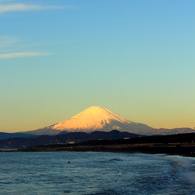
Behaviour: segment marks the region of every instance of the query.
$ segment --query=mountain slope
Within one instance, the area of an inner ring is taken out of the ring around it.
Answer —
[[[22,132],[22,133],[26,133],[36,135],[50,135],[65,134],[69,132],[85,132],[87,133],[96,131],[107,132],[114,130],[125,131],[131,133],[142,135],[166,135],[182,133],[194,133],[195,131],[193,129],[187,128],[164,129],[163,128],[159,129],[155,129],[144,124],[140,123],[136,123],[132,121],[126,119],[118,115],[103,107],[97,106],[92,106],[76,115],[64,121],[45,127],[38,129],[38,130]]]
[[[159,129],[154,129],[150,131],[146,132],[148,131],[145,131],[145,135],[169,135],[178,134],[191,133],[195,133],[195,130],[191,129],[192,128],[188,128],[184,127],[186,128],[182,128],[166,129],[163,128]]]
[[[36,136],[41,135],[56,135],[60,133],[62,131],[48,128],[40,128],[40,129],[29,131],[22,132],[23,134],[27,134],[38,135]]]
[[[103,131],[107,132],[113,130],[113,129],[122,131],[126,131],[134,133],[137,133],[144,130],[149,130],[154,129],[144,124],[132,122],[118,115],[103,107],[97,106],[92,106],[76,115],[62,122],[43,128],[44,129],[52,129],[70,132],[86,132],[99,131]]]
[[[12,133],[0,132],[0,140],[11,138],[23,138],[36,137],[34,135],[26,133]]]

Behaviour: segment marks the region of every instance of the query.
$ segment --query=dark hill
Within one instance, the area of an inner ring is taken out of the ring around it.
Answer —
[[[89,136],[89,140],[107,139],[115,140],[118,139],[122,139],[127,137],[128,138],[138,137],[139,135],[131,133],[125,132],[121,132],[117,130],[113,130],[109,132],[106,132],[98,131],[92,132]]]
[[[126,137],[131,138],[136,137],[140,136],[139,135],[126,132],[122,132],[115,130],[108,132],[99,132],[97,131],[89,134],[84,132],[73,132],[65,134],[61,134],[54,136],[44,135],[33,138],[11,138],[3,140],[0,140],[0,148],[19,148],[35,146],[39,145],[58,144],[62,144],[70,142],[78,142],[90,140],[109,139],[114,140],[118,139],[122,139]]]

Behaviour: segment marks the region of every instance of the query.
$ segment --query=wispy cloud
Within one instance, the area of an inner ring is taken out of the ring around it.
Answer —
[[[22,42],[21,41],[20,39],[10,36],[0,36],[0,59],[11,58],[25,57],[36,56],[51,55],[51,53],[45,52],[12,52],[18,50],[18,43]],[[27,50],[27,49],[28,48],[24,49]]]
[[[35,52],[24,52],[20,53],[12,53],[0,54],[0,59],[11,58],[24,57],[37,56],[50,55],[50,53]]]
[[[9,36],[0,36],[0,48],[2,48],[6,47],[10,45],[14,45],[12,44],[19,42],[19,40],[13,37]]]
[[[35,5],[19,4],[12,4],[6,5],[0,4],[0,13],[10,12],[17,11],[28,11],[39,10],[54,9],[63,9],[70,8],[73,6],[45,6]]]

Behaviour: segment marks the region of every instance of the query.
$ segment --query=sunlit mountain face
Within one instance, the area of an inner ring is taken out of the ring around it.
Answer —
[[[136,133],[139,131],[148,130],[154,129],[146,125],[140,123],[136,123],[126,119],[101,106],[91,106],[91,107],[68,119],[59,123],[43,128],[41,129],[49,129],[65,131],[70,132],[84,132],[101,131],[105,131],[107,132],[113,130],[113,129],[121,131],[126,131]]]
[[[55,135],[59,133],[80,132],[84,132],[88,133],[96,131],[100,131],[109,132],[113,130],[117,130],[123,132],[127,132],[142,135],[166,135],[182,133],[194,133],[195,131],[193,129],[187,128],[183,128],[165,129],[163,128],[159,129],[155,129],[145,124],[139,123],[134,122],[124,118],[103,107],[99,106],[92,106],[70,118],[64,121],[32,131],[27,131],[22,133],[34,134],[32,135]]]

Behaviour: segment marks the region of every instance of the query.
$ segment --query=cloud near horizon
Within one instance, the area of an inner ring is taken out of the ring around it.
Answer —
[[[0,4],[0,13],[10,12],[17,11],[27,11],[40,10],[55,9],[63,9],[70,8],[73,6],[43,6],[35,5],[19,4],[12,4],[6,5]]]
[[[23,57],[37,56],[50,55],[52,55],[50,53],[36,52],[22,52],[20,53],[12,53],[0,54],[0,59],[12,58]]]

